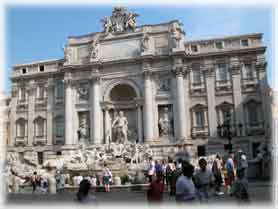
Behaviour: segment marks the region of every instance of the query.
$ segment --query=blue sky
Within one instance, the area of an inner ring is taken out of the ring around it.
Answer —
[[[6,45],[5,90],[9,94],[10,86],[9,78],[12,65],[19,64],[38,60],[63,58],[62,45],[65,43],[68,36],[77,35],[81,35],[102,30],[100,19],[105,16],[110,16],[114,5],[108,6],[99,6],[93,5],[68,7],[64,6],[10,6],[6,7],[6,31],[5,29]],[[163,22],[167,22],[173,19],[179,19],[184,25],[187,40],[201,39],[258,32],[264,34],[263,41],[267,47],[268,75],[269,84],[271,83],[272,53],[271,43],[272,43],[273,12],[271,8],[262,6],[256,7],[208,6],[139,6],[129,5],[128,10],[138,13],[137,22],[138,25],[147,24],[157,24]]]

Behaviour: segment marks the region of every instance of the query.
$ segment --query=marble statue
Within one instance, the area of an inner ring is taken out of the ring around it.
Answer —
[[[84,139],[88,138],[89,134],[88,116],[87,113],[82,113],[79,115],[79,119],[80,123],[79,121],[78,135],[79,141],[80,139]]]
[[[72,48],[68,47],[70,46],[65,45],[63,46],[64,54],[65,62],[68,63],[70,63],[70,59],[72,55]]]
[[[124,116],[124,112],[122,111],[120,111],[118,116],[116,116],[116,117],[112,123],[112,129],[114,129],[115,136],[116,138],[115,142],[125,143],[127,142],[128,126],[128,121],[126,117]]]
[[[136,20],[135,18],[139,15],[135,13],[127,13],[126,9],[123,7],[115,7],[110,18],[109,17],[105,17],[101,20],[104,30],[104,32],[106,35],[110,33],[111,32],[124,32],[128,30],[130,30],[134,31],[136,27]]]
[[[95,40],[92,45],[92,49],[90,57],[90,61],[92,61],[96,59],[97,59],[99,50],[99,41],[97,40]]]
[[[107,34],[113,31],[112,23],[110,18],[106,17],[105,16],[102,20],[101,18],[102,25],[103,23],[104,33]]]
[[[135,18],[139,15],[135,13],[130,13],[127,15],[126,24],[125,22],[125,27],[126,29],[130,29],[134,31],[136,27],[136,20]]]
[[[148,50],[150,46],[149,39],[150,41],[149,35],[148,34],[144,34],[142,39],[141,42],[141,48],[142,52],[144,52],[148,51]]]
[[[182,37],[182,30],[181,26],[177,23],[173,23],[173,28],[172,26],[171,33],[172,33],[171,36],[173,40],[173,48],[179,48],[181,43]]]
[[[159,120],[159,126],[160,134],[161,136],[165,135],[166,136],[170,135],[172,130],[171,129],[171,122],[169,116],[169,112],[167,107],[166,106],[163,110],[163,113],[160,119]]]

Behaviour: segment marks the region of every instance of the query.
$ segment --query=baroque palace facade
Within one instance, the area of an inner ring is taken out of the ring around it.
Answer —
[[[104,31],[81,36],[70,36],[64,49],[65,55],[63,59],[41,61],[13,66],[11,94],[8,105],[8,122],[7,152],[16,152],[23,156],[28,155],[37,159],[40,165],[44,160],[54,158],[58,155],[66,155],[68,150],[85,149],[102,144],[118,143],[123,144],[129,143],[148,144],[157,158],[175,157],[181,152],[192,158],[217,152],[223,153],[227,139],[218,136],[218,127],[223,124],[230,113],[230,123],[232,135],[232,142],[234,149],[240,148],[252,158],[259,144],[270,137],[270,125],[271,114],[266,73],[265,47],[262,42],[262,34],[257,33],[204,40],[186,41],[181,22],[175,20],[162,24],[136,26],[136,13],[127,12],[124,8],[115,7],[111,16],[102,20]]]

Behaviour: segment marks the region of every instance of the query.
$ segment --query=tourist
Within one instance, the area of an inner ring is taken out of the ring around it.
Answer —
[[[191,165],[191,164],[187,164],[183,166],[182,174],[178,177],[176,184],[176,201],[179,202],[191,202],[195,200],[196,196],[194,182],[193,184],[192,178],[194,171],[194,166]]]
[[[104,164],[103,175],[103,183],[105,188],[105,192],[110,192],[110,185],[112,176],[111,176],[112,174],[110,170],[107,165],[108,164]]]
[[[177,169],[177,174],[179,177],[182,173],[182,168],[183,160],[180,158],[179,157],[177,164],[176,171]]]
[[[90,182],[86,179],[85,179],[81,181],[79,187],[78,193],[76,194],[77,200],[78,201],[81,203],[87,203],[96,202],[96,200],[95,196],[93,196],[89,194],[89,189],[90,191],[91,186]]]
[[[47,177],[46,179],[45,177],[41,179],[41,190],[43,193],[47,193],[48,191],[48,182]]]
[[[177,163],[176,162],[172,163],[174,164],[174,170],[172,171],[172,175],[170,181],[170,196],[174,196],[176,191],[176,183],[178,176],[176,167]]]
[[[212,169],[213,174],[215,179],[215,187],[216,195],[222,195],[225,193],[221,192],[221,186],[223,182],[222,175],[221,170],[222,172],[222,162],[221,158],[219,154],[217,154],[213,162]]]
[[[162,168],[162,173],[163,177],[162,181],[165,186],[166,180],[166,170],[167,166],[166,161],[164,158],[162,161],[162,166],[161,164]]]
[[[228,158],[225,164],[225,166],[227,173],[227,193],[231,192],[230,191],[231,186],[233,181],[234,181],[234,164],[233,155],[234,154],[230,153]]]
[[[233,182],[231,187],[230,194],[231,196],[235,196],[238,201],[241,202],[248,202],[249,200],[248,186],[248,182],[245,177],[244,170],[239,170],[237,173],[237,179],[234,181]]]
[[[151,156],[149,159],[149,164],[148,173],[149,183],[151,183],[153,179],[153,177],[155,174],[155,163],[152,158]]]
[[[32,188],[33,188],[32,192],[33,194],[36,190],[37,186],[38,175],[37,177],[37,172],[34,172],[32,176],[31,175],[31,180]]]
[[[247,179],[248,175],[247,177],[248,173],[247,175],[248,167],[248,163],[247,158],[245,154],[241,152],[239,152],[239,160],[237,170],[237,172],[242,172],[244,176],[243,178]]]
[[[207,202],[209,198],[209,193],[210,187],[211,189],[214,184],[214,177],[212,172],[207,166],[207,162],[204,157],[199,160],[199,165],[200,169],[198,170],[194,176],[195,185],[197,189],[197,195],[201,203],[202,202],[204,201]]]
[[[156,175],[156,180],[152,181],[150,185],[150,187],[147,194],[148,200],[150,202],[156,203],[161,202],[163,201],[164,185],[162,181],[163,177],[163,176],[162,172],[158,172]]]
[[[65,181],[64,177],[60,172],[58,169],[56,172],[55,178],[56,182],[56,189],[58,193],[62,193],[64,190],[65,185]]]
[[[90,181],[92,189],[94,190],[92,191],[96,191],[97,181],[96,175],[92,175],[94,176],[91,176],[91,181]]]
[[[79,186],[82,180],[83,180],[83,176],[80,174],[78,174],[76,178],[77,187],[78,186]]]
[[[167,189],[170,188],[171,188],[171,184],[172,180],[173,172],[175,169],[173,161],[169,156],[168,159],[168,163],[166,167],[166,181]]]
[[[161,173],[162,171],[162,165],[157,161],[159,160],[155,160],[155,173],[157,176],[157,173]]]

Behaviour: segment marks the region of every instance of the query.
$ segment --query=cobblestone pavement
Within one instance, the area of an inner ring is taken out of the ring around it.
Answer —
[[[73,204],[75,195],[74,193],[65,192],[61,194],[52,195],[48,194],[11,194],[7,195],[6,204],[29,204],[31,203],[52,205],[53,204]],[[137,203],[146,203],[146,191],[113,191],[109,193],[101,192],[95,193],[98,205],[104,204],[111,203],[129,204],[130,202]],[[277,188],[273,187],[270,182],[249,182],[249,190],[250,194],[251,204],[255,204],[262,203],[262,204],[273,203],[274,192],[277,196]],[[235,199],[226,194],[220,196],[216,196],[212,195],[208,203],[209,204],[222,204],[235,203]],[[175,204],[175,198],[165,193],[164,200],[165,202]]]

